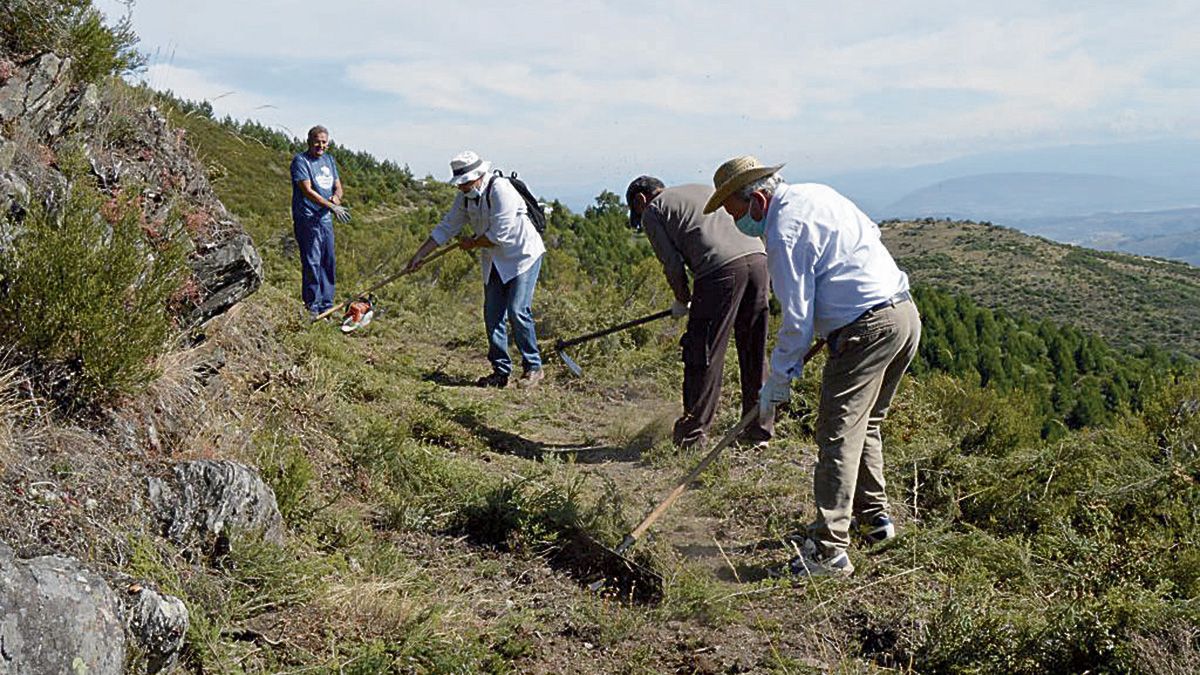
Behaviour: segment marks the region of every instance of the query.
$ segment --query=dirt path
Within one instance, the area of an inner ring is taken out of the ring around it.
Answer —
[[[639,546],[667,552],[664,565],[673,599],[662,607],[612,604],[590,593],[572,574],[544,560],[479,548],[459,540],[427,535],[406,536],[396,545],[427,561],[431,573],[452,579],[459,590],[446,599],[453,604],[464,591],[472,602],[457,609],[457,620],[496,627],[512,620],[533,628],[517,630],[516,636],[531,646],[514,663],[520,672],[540,673],[677,672],[796,672],[770,663],[804,664],[811,635],[787,631],[796,596],[789,586],[763,585],[769,568],[788,558],[781,533],[805,507],[797,499],[796,484],[811,483],[811,451],[779,444],[757,454],[748,447],[729,447],[719,461],[663,516]],[[597,488],[604,486],[616,493],[628,523],[637,523],[702,457],[696,452],[680,454],[669,445],[670,428],[680,409],[677,401],[662,395],[654,382],[574,378],[560,364],[548,362],[545,384],[535,389],[481,389],[473,381],[487,372],[486,360],[471,345],[427,339],[404,345],[409,370],[436,387],[437,394],[467,413],[454,419],[487,444],[493,468],[520,474],[547,463],[571,464]],[[505,571],[500,577],[479,570],[493,569],[498,561]],[[746,617],[732,609],[735,602],[745,607]]]

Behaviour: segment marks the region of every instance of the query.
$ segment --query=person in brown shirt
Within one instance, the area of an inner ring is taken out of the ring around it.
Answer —
[[[764,244],[758,239],[740,233],[725,212],[704,215],[704,206],[714,190],[702,185],[688,185],[666,188],[661,179],[643,175],[631,182],[626,193],[631,226],[645,232],[675,297],[675,315],[688,315],[687,328],[680,341],[684,365],[683,414],[674,424],[673,441],[682,448],[704,443],[720,399],[725,354],[731,330],[736,342],[740,374],[742,415],[755,408],[765,375],[765,350],[768,331],[769,278]],[[757,420],[743,432],[743,441],[765,443],[773,434],[773,417]]]

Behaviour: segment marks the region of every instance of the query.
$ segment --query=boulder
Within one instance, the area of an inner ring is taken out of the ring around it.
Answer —
[[[53,165],[53,154],[61,150],[68,139],[82,148],[99,188],[109,194],[136,187],[147,222],[155,227],[178,215],[184,218],[194,283],[180,289],[182,301],[177,305],[179,326],[184,329],[196,328],[259,289],[262,281],[262,261],[240,223],[223,206],[212,190],[203,165],[185,141],[185,132],[172,126],[167,116],[153,104],[134,112],[110,110],[96,85],[71,82],[71,61],[48,53],[5,67],[0,80],[0,188],[0,209],[9,225],[0,229],[0,247],[11,241],[31,193],[47,200],[60,190],[49,189],[66,181]],[[121,134],[101,135],[107,119],[118,113],[124,121]]]
[[[231,461],[198,460],[175,464],[170,478],[148,478],[149,500],[163,526],[163,535],[177,544],[185,545],[200,540],[206,544],[213,542],[217,550],[227,550],[231,536],[237,533],[257,533],[270,542],[283,543],[284,526],[273,492],[250,467]]]
[[[84,568],[75,559],[58,556],[47,556],[18,560],[7,545],[0,543],[0,673],[7,675],[36,675],[54,673],[101,675],[122,673],[125,657],[125,640],[116,597],[104,579]]]
[[[178,660],[189,624],[189,613],[183,602],[178,598],[155,591],[141,583],[131,583],[124,599],[124,611],[129,634],[144,651],[146,659],[146,672],[152,674],[168,669]]]

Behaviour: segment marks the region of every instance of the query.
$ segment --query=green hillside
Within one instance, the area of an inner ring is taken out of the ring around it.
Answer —
[[[123,583],[132,578],[182,599],[191,616],[179,667],[188,673],[514,673],[1137,672],[1186,672],[1200,666],[1200,452],[1200,380],[1193,369],[1154,350],[1127,353],[1078,328],[1071,316],[1037,317],[1026,302],[1009,308],[945,291],[953,282],[910,263],[926,325],[923,349],[885,424],[888,488],[902,536],[882,549],[851,548],[857,574],[849,580],[779,581],[768,573],[791,555],[788,537],[812,519],[813,416],[823,356],[805,372],[767,450],[732,446],[630,553],[663,577],[662,597],[648,599],[588,590],[589,540],[613,547],[700,457],[673,449],[666,437],[679,408],[681,323],[665,320],[572,349],[586,376],[574,379],[546,349],[548,378],[540,389],[485,390],[471,385],[487,369],[478,262],[458,251],[381,291],[376,322],[350,335],[305,319],[290,229],[287,165],[294,141],[253,124],[213,121],[203,108],[157,97],[203,161],[215,190],[256,240],[267,273],[262,289],[155,361],[157,379],[114,403],[109,417],[35,417],[19,378],[0,370],[0,467],[6,489],[0,535],[15,551],[70,554]],[[542,345],[665,308],[671,296],[642,236],[629,232],[620,199],[606,191],[581,215],[556,205],[547,236],[549,250],[534,304]],[[232,460],[255,467],[274,492],[287,531],[282,543],[235,535],[226,549],[196,555],[146,526],[133,507],[146,479],[193,458]],[[338,148],[354,222],[338,228],[339,287],[344,294],[396,269],[428,233],[453,194],[441,181],[415,178],[403,167]],[[717,433],[736,422],[736,359],[728,357]],[[153,428],[153,444],[107,445],[87,434],[119,436],[117,423]],[[140,673],[147,655],[133,651],[126,668]],[[972,278],[965,262],[954,273]]]
[[[587,370],[583,381],[554,366],[543,390],[490,392],[463,385],[485,372],[477,267],[463,254],[381,293],[382,316],[369,330],[350,337],[299,321],[298,276],[287,242],[286,150],[248,142],[229,128],[195,115],[179,119],[219,177],[215,185],[256,235],[271,273],[268,287],[215,330],[214,338],[249,372],[237,398],[246,418],[259,420],[261,443],[248,452],[279,492],[295,537],[288,574],[307,580],[294,595],[265,582],[279,605],[266,615],[229,615],[195,579],[177,588],[212,625],[194,638],[193,667],[238,661],[247,672],[308,666],[353,672],[824,672],[895,668],[929,672],[1122,671],[1167,664],[1168,650],[1196,649],[1183,634],[1196,617],[1197,417],[1178,404],[1200,395],[1194,373],[1172,375],[1167,361],[1126,355],[1062,322],[1031,323],[1020,304],[1012,314],[936,290],[954,285],[910,264],[915,279],[932,283],[921,291],[929,348],[895,406],[887,429],[890,481],[905,536],[894,547],[866,554],[855,548],[856,578],[848,583],[789,584],[766,580],[766,569],[787,556],[781,538],[811,518],[811,424],[819,367],[809,369],[771,447],[761,456],[733,448],[634,551],[667,578],[664,600],[654,605],[627,604],[589,594],[566,559],[581,529],[612,545],[697,458],[675,453],[663,438],[678,407],[678,325],[667,321],[581,347],[572,354]],[[620,202],[609,192],[583,215],[556,209],[548,236],[551,250],[535,303],[543,343],[660,309],[671,297],[643,242],[626,231]],[[434,181],[358,208],[352,176],[345,179],[356,222],[338,232],[343,288],[359,286],[401,262],[436,220],[450,193]],[[267,634],[297,648],[254,651],[220,636],[240,621],[297,627],[302,616],[307,627]],[[1096,428],[1058,432],[1045,443],[1046,420],[1091,412]],[[1124,391],[1099,413],[1069,397],[1081,374],[1104,402]],[[729,363],[720,428],[734,422],[736,367]],[[280,347],[268,357],[245,339],[251,337]],[[998,366],[987,361],[993,341],[1006,347]],[[203,582],[236,588],[236,573]]]
[[[1023,234],[1015,230],[972,222],[922,220],[917,222],[895,221],[881,223],[885,242],[913,281],[968,295],[983,306],[1075,326],[1097,334],[1117,346],[1133,349],[1151,346],[1200,358],[1200,268],[1172,261],[1085,249]]]

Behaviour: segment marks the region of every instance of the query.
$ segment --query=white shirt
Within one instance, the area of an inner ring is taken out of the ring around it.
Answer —
[[[465,224],[470,224],[475,235],[485,235],[495,246],[481,249],[483,281],[487,284],[493,264],[502,282],[507,283],[520,274],[530,269],[546,250],[541,237],[527,214],[527,207],[524,200],[508,180],[491,175],[483,183],[484,196],[474,200],[461,192],[456,196],[451,208],[431,233],[431,237],[440,247],[459,234]],[[489,181],[492,181],[489,210],[486,193]]]
[[[872,307],[909,288],[907,275],[899,269],[882,242],[879,227],[849,200],[826,185],[807,183],[792,185],[782,184],[776,190],[768,207],[764,232],[773,289],[782,307],[782,322],[770,360],[771,372],[780,376],[799,377],[802,370],[802,359],[815,335],[823,337],[852,322]]]

